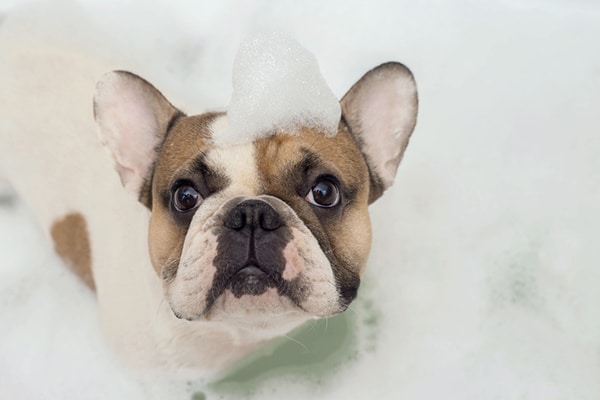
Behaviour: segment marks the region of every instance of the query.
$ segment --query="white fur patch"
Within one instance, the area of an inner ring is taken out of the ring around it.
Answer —
[[[202,207],[195,214],[185,239],[181,257],[175,279],[166,286],[167,299],[174,312],[184,318],[199,318],[206,308],[206,296],[210,289],[216,272],[213,262],[217,252],[217,236],[211,233],[212,228],[218,226],[219,220],[213,217],[223,199],[213,198],[206,200]]]
[[[303,309],[316,316],[329,316],[340,310],[339,297],[331,265],[329,261],[323,252],[317,240],[303,223],[298,219],[292,229],[292,234],[294,238],[290,243],[292,247],[284,249],[288,252],[283,254],[292,258],[288,259],[286,256],[286,265],[283,276],[286,277],[299,276],[305,281],[310,283],[310,292],[306,299],[301,303]]]
[[[239,196],[254,196],[258,194],[258,173],[256,163],[254,157],[254,146],[250,143],[246,144],[241,144],[224,148],[218,148],[211,152],[208,157],[212,165],[219,165],[223,167],[225,173],[231,180],[231,184],[227,189],[227,193],[230,197]]]

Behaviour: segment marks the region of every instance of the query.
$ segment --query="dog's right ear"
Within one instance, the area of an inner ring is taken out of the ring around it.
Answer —
[[[153,166],[158,156],[158,152],[173,121],[184,114],[177,109],[152,85],[137,75],[123,71],[116,71],[105,74],[97,84],[94,99],[94,116],[99,129],[99,135],[102,143],[109,151],[115,162],[115,166],[120,176],[123,186],[141,200],[140,194],[151,175]]]

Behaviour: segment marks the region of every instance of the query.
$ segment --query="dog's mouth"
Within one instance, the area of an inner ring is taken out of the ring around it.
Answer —
[[[248,262],[241,268],[232,274],[225,282],[225,288],[230,290],[237,299],[244,295],[252,295],[257,296],[266,292],[268,288],[273,288],[279,286],[281,283],[281,277],[276,274],[268,272],[257,263],[255,262]]]
[[[219,297],[230,291],[235,299],[240,299],[244,296],[250,296],[257,298],[271,289],[279,296],[289,296],[293,291],[290,285],[293,283],[287,281],[282,277],[280,272],[272,266],[267,267],[258,262],[254,259],[249,259],[240,267],[236,267],[230,266],[228,273],[221,273],[216,276],[211,289],[208,293],[206,307],[203,314],[208,314]],[[290,299],[297,305],[298,305],[294,298]]]

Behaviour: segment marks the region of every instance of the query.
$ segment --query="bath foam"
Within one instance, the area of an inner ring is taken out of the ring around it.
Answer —
[[[233,92],[227,115],[227,128],[213,139],[219,145],[237,144],[251,141],[278,133],[295,134],[303,125],[321,130],[328,138],[336,134],[341,115],[341,109],[338,100],[326,83],[321,74],[315,57],[295,40],[281,33],[262,33],[242,43],[235,59],[233,71]]]

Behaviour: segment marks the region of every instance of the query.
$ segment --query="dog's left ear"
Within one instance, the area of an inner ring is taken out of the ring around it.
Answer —
[[[351,132],[365,156],[370,172],[371,181],[369,199],[370,204],[380,197],[386,189],[392,185],[398,167],[415,126],[418,107],[418,101],[416,85],[412,74],[409,69],[400,63],[390,62],[381,65],[366,73],[347,93],[341,100],[341,105],[343,116]]]
[[[112,155],[123,186],[148,206],[141,193],[149,177],[169,127],[174,119],[184,114],[176,108],[152,85],[137,75],[123,71],[114,71],[103,76],[97,85],[94,100],[94,116],[99,129],[100,139]]]

